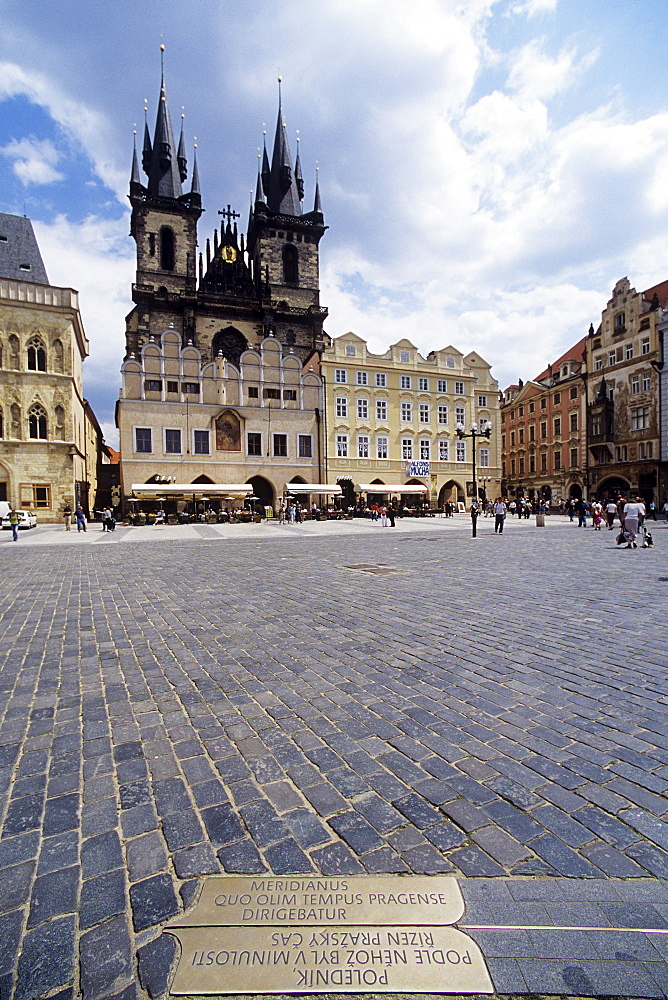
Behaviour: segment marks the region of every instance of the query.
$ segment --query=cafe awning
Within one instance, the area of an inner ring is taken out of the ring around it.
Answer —
[[[184,484],[161,484],[132,484],[131,489],[134,496],[141,499],[172,498],[202,496],[209,498],[232,497],[244,497],[252,494],[254,488],[248,484],[216,484],[206,483]]]
[[[371,484],[355,484],[355,489],[360,493],[385,494],[395,493],[398,494],[419,494],[428,492],[428,487],[425,485],[417,485],[413,484],[409,485],[373,483]]]
[[[285,494],[297,494],[301,495],[308,494],[336,495],[337,496],[342,494],[342,489],[340,485],[322,484],[301,484],[287,483],[284,488]]]

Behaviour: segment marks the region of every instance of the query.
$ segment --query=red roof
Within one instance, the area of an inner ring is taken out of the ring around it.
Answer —
[[[655,293],[657,294],[661,308],[665,308],[668,301],[668,279],[646,290],[642,294],[650,303]]]
[[[576,361],[581,362],[583,359],[583,354],[588,337],[586,335],[551,364],[551,369],[556,370],[566,361]],[[531,381],[539,382],[543,379],[547,378],[551,373],[550,369],[546,369]],[[668,281],[667,284],[666,294],[668,295]]]

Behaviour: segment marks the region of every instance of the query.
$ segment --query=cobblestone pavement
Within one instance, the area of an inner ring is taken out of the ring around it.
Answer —
[[[483,518],[475,541],[463,519],[402,522],[395,531],[357,522],[289,527],[121,529],[109,537],[92,524],[86,537],[53,529],[0,537],[2,635],[0,651],[0,998],[157,998],[165,993],[176,947],[161,925],[192,902],[203,876],[213,873],[451,873],[461,879],[467,907],[462,924],[481,943],[497,992],[668,997],[668,755],[666,610],[668,526],[653,525],[654,549],[617,550],[613,536],[552,517],[546,529],[511,521],[500,537]]]

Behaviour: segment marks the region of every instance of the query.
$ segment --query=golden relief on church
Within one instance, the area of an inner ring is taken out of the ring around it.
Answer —
[[[241,427],[239,418],[234,412],[227,410],[215,420],[215,428],[216,450],[220,451],[237,452],[241,451]]]

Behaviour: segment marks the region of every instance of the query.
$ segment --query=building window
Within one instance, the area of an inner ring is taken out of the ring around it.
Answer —
[[[490,464],[490,452],[488,448],[481,448],[478,453],[479,461],[479,466],[482,468],[488,468]]]
[[[419,422],[424,423],[430,423],[430,409],[429,404],[425,403],[419,403]]]
[[[188,394],[192,394],[199,395],[199,382],[182,382],[182,389],[183,393]]]
[[[524,408],[523,406],[519,406],[519,411],[518,409],[519,417],[523,417],[524,415]]]
[[[454,390],[456,395],[460,395],[460,396],[465,394],[465,387],[463,381],[455,381],[454,386]]]
[[[378,421],[387,422],[387,401],[378,399],[376,401],[376,418]]]
[[[546,409],[547,405],[547,402],[545,397],[544,397],[542,398],[541,399],[541,409]]]
[[[283,260],[283,278],[285,284],[293,285],[297,285],[299,280],[298,257],[298,252],[294,244],[288,243],[283,248],[282,256]]]
[[[411,389],[412,381],[411,376],[407,375],[401,375],[400,378],[400,385],[401,389]]]
[[[554,436],[561,436],[561,418],[557,416],[554,420]]]
[[[356,371],[356,384],[359,385],[364,385],[364,386],[368,385],[368,373],[365,371]]]
[[[358,457],[362,459],[369,459],[369,435],[358,435],[357,441],[358,451]]]
[[[20,492],[20,505],[29,509],[34,508],[50,508],[50,485],[40,484],[31,484],[21,483],[19,488]]]
[[[336,437],[337,458],[348,458],[348,434],[338,434]]]
[[[456,462],[466,462],[466,443],[463,441],[456,441]]]
[[[510,435],[510,441],[511,447],[514,447],[516,443],[516,432],[513,430],[511,430]]]
[[[335,369],[334,378],[335,383],[343,384],[347,384],[348,379],[347,376],[347,370],[338,368]]]
[[[639,394],[640,388],[640,378],[637,374],[631,377],[631,394],[635,395]]]
[[[448,393],[447,380],[440,379],[437,382],[437,391],[440,393]]]
[[[478,406],[480,407],[484,407],[486,408],[488,404],[487,399],[487,395],[478,395]]]
[[[650,337],[645,337],[647,338],[642,338],[641,343],[641,355],[645,355],[650,353]]]
[[[285,389],[283,392],[283,401],[296,401],[297,397],[297,394],[296,390]]]
[[[541,461],[541,473],[545,473],[547,470],[547,454],[542,452],[540,457]]]
[[[524,444],[524,428],[519,428],[518,433],[518,441],[520,445]]]
[[[570,451],[570,468],[576,468],[578,464],[578,449],[573,447]]]
[[[210,438],[208,430],[194,430],[194,453],[198,455],[210,454]]]
[[[544,421],[540,423],[540,435],[541,439],[545,439],[547,436],[547,423],[548,422]]]
[[[510,463],[511,469],[511,477],[515,478],[516,470],[516,463],[514,458],[512,458]]]
[[[449,461],[449,441],[444,439],[439,439],[439,461]]]
[[[465,424],[465,407],[456,406],[455,409],[455,423],[457,424],[462,423],[460,424]]]
[[[171,454],[181,454],[181,433],[180,429],[165,429],[165,452]]]
[[[638,430],[647,429],[649,426],[649,415],[650,409],[649,405],[644,407],[636,408],[631,411],[631,430]]]
[[[376,372],[375,375],[375,387],[387,387],[387,377],[386,373]]]
[[[402,438],[402,458],[405,460],[411,460],[413,457],[413,440],[408,438]]]
[[[524,457],[519,457],[518,461],[519,467],[519,475],[522,476],[525,474],[525,461]],[[535,460],[533,455],[531,459],[532,463],[532,471],[535,471]]]
[[[400,359],[400,363],[410,363],[410,353],[407,351],[401,351],[399,361]]]
[[[275,433],[273,436],[273,453],[274,457],[287,457],[288,452],[287,447],[287,435],[282,433]]]
[[[247,388],[247,394],[249,399],[259,399],[259,388],[256,386],[252,386]]]
[[[348,402],[347,397],[336,396],[335,399],[336,416],[340,418],[347,418],[348,414]]]
[[[601,416],[598,415],[593,417],[592,416],[591,429],[592,436],[600,436],[603,432],[603,421]]]
[[[651,459],[653,456],[653,442],[647,442],[643,443],[641,442],[638,446],[638,455],[639,459]]]
[[[573,412],[570,416],[570,432],[577,432],[578,428],[578,414]]]
[[[263,393],[264,399],[269,399],[280,400],[281,396],[280,389],[276,388],[265,388]]]
[[[616,363],[616,351],[611,351],[609,353],[608,364],[613,367]]]
[[[553,401],[555,405],[559,405],[561,402],[561,394],[562,393],[558,392],[554,394],[554,396]]]
[[[535,412],[535,401],[534,403],[533,401],[529,403],[529,413],[532,414]]]
[[[535,442],[535,424],[531,424],[529,428],[529,442]],[[523,439],[521,435],[522,433],[520,430],[520,443],[522,443]]]
[[[312,458],[313,456],[312,435],[299,434],[298,437],[298,456],[301,458]]]
[[[166,387],[168,393],[179,393],[179,386],[177,381],[167,381],[167,385]],[[250,395],[250,389],[249,392]]]
[[[29,411],[29,435],[31,439],[47,440],[47,417],[46,412],[41,406],[35,405]]]
[[[144,387],[145,391],[156,392],[161,392],[162,388],[162,381],[158,379],[147,379],[144,383]]]
[[[412,422],[412,404],[409,402],[401,402],[401,420],[404,422]]]
[[[615,316],[614,323],[614,330],[615,334],[618,334],[624,332],[626,328],[625,319],[625,312],[621,312]]]
[[[642,391],[647,393],[650,389],[650,375],[648,371],[647,373],[643,373],[642,378]]]
[[[152,453],[152,432],[150,428],[135,428],[135,451],[139,453]]]
[[[418,377],[418,391],[429,391],[429,379],[425,377]]]
[[[420,439],[419,443],[420,457],[421,460],[430,460],[430,439]]]
[[[167,271],[173,271],[175,266],[175,238],[173,230],[167,226],[163,226],[160,230],[160,269]]]
[[[570,388],[570,390],[569,395],[570,399],[577,399],[578,395],[578,390],[577,386],[575,386]]]
[[[557,471],[561,468],[561,452],[557,449],[553,454],[553,462],[554,470]]]
[[[633,344],[631,343],[626,345],[625,354],[625,359],[630,361],[633,357]]]
[[[448,425],[448,406],[443,404],[438,404],[438,423],[442,425]]]
[[[261,433],[255,432],[249,432],[247,435],[247,452],[249,456],[258,456],[262,455],[262,446]]]
[[[43,342],[38,338],[33,338],[28,342],[27,353],[27,366],[28,370],[46,372],[46,354]]]
[[[379,436],[376,439],[377,459],[388,459],[388,438],[385,436]]]
[[[364,420],[368,420],[369,416],[369,403],[368,399],[364,398],[357,398],[357,415],[358,419]]]
[[[627,461],[627,446],[625,445],[623,446],[617,446],[615,450],[616,454],[616,462],[623,462]]]
[[[347,356],[356,356],[356,349],[355,345],[351,344],[345,344],[345,352]]]

